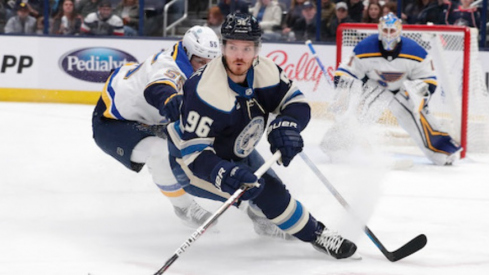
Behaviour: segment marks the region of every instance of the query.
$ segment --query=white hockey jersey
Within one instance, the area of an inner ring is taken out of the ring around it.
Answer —
[[[102,94],[102,98],[107,109],[104,113],[104,117],[115,119],[136,121],[151,125],[163,123],[167,122],[165,117],[161,116],[159,112],[159,107],[163,107],[166,99],[174,93],[181,92],[183,84],[193,73],[193,69],[188,59],[187,55],[183,49],[180,41],[170,49],[158,53],[150,57],[140,64],[133,63],[124,65],[114,71],[105,84]]]
[[[415,41],[406,37],[401,37],[400,45],[393,52],[388,52],[384,50],[379,40],[377,35],[371,35],[356,45],[350,58],[343,61],[335,72],[335,76],[352,76],[362,81],[367,76],[369,86],[374,83],[383,87],[391,91],[398,91],[404,81],[420,79],[429,84],[429,89],[433,94],[437,85],[437,81],[432,60],[429,54]]]

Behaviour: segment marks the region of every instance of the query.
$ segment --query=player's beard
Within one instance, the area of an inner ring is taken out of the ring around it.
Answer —
[[[245,76],[251,66],[253,61],[247,62],[242,59],[238,58],[233,60],[229,60],[228,58],[225,58],[225,64],[228,71],[230,73],[236,76]]]

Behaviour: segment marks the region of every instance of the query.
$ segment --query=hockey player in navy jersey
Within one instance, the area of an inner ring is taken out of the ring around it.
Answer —
[[[175,121],[179,116],[179,110],[182,99],[181,90],[184,83],[192,74],[196,70],[220,54],[219,39],[213,31],[207,27],[196,26],[188,30],[182,39],[171,48],[155,54],[139,64],[127,64],[115,70],[108,79],[93,114],[93,136],[98,146],[105,152],[133,171],[139,172],[146,163],[154,182],[171,202],[178,217],[182,219],[188,225],[195,227],[199,226],[210,216],[209,212],[199,206],[190,195],[186,193],[176,181],[171,170],[168,157],[168,148],[164,129],[170,121]]]
[[[378,35],[371,35],[356,45],[350,58],[341,64],[335,73],[335,85],[356,87],[357,92],[362,92],[365,100],[373,99],[370,103],[375,105],[375,101],[386,101],[388,107],[397,119],[398,123],[407,131],[428,158],[437,165],[449,165],[459,158],[459,154],[462,149],[459,144],[440,128],[434,116],[430,114],[428,105],[430,97],[435,91],[438,84],[431,58],[427,51],[413,40],[409,38],[401,36],[402,27],[401,22],[394,14],[390,13],[380,19]],[[420,106],[416,106],[412,98],[413,94],[422,98]],[[363,83],[359,79],[366,83],[361,87]],[[360,87],[354,84],[360,83]]]
[[[293,198],[277,175],[271,169],[259,179],[252,173],[265,162],[255,148],[263,134],[270,114],[277,115],[271,122],[267,133],[272,153],[280,149],[282,165],[288,166],[293,159],[304,148],[301,133],[310,120],[310,107],[301,91],[287,77],[284,71],[268,58],[258,56],[261,42],[262,32],[256,19],[249,14],[231,14],[226,17],[221,29],[223,58],[215,59],[195,73],[184,85],[184,99],[181,111],[181,120],[168,125],[170,153],[174,158],[172,164],[186,174],[190,180],[190,186],[183,182],[188,192],[197,196],[224,201],[242,185],[259,182],[261,186],[248,189],[240,199],[250,201],[250,206],[247,210],[258,234],[273,235],[273,229],[312,244],[315,249],[339,259],[352,257],[356,250],[356,245],[338,234],[327,229],[322,223],[317,221],[300,202]]]

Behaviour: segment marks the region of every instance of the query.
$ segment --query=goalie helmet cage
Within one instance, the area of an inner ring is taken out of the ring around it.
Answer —
[[[489,148],[489,96],[482,72],[480,61],[478,57],[478,33],[477,29],[460,26],[420,25],[403,25],[402,36],[408,37],[416,41],[432,56],[438,82],[438,87],[430,102],[430,112],[440,119],[443,130],[449,132],[461,145],[464,149],[461,155],[462,159],[467,152],[487,152]],[[378,34],[378,28],[377,24],[344,23],[337,28],[336,67],[344,60],[350,57],[355,45],[368,36]],[[398,124],[391,114],[393,122],[386,122],[393,125]]]

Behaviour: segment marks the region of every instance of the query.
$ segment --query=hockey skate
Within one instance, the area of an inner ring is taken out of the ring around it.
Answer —
[[[208,218],[212,216],[212,214],[203,208],[198,204],[194,201],[193,201],[191,205],[189,207],[185,208],[174,207],[175,214],[182,220],[184,224],[190,227],[195,228],[196,228],[202,225]]]
[[[252,220],[255,232],[259,235],[287,240],[293,240],[296,238],[291,235],[281,230],[280,228],[265,217],[262,217],[256,214],[248,206],[247,213],[250,219]]]
[[[356,259],[362,259],[358,254],[355,254],[357,247],[354,243],[346,239],[345,239],[336,232],[334,232],[326,228],[322,223],[318,222],[318,227],[317,236],[316,240],[312,242],[313,247],[317,250],[333,257],[337,259],[343,259],[347,258]]]

